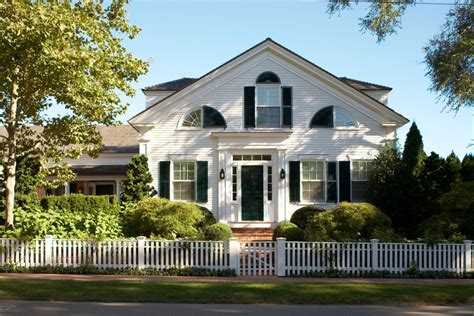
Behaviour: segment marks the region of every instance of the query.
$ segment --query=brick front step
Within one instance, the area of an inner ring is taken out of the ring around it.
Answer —
[[[242,242],[251,241],[267,241],[272,240],[273,233],[273,229],[269,228],[232,228],[234,235],[238,240]]]

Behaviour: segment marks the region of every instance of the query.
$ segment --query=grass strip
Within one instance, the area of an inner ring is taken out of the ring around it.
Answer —
[[[474,285],[404,285],[382,284],[315,284],[293,283],[263,283],[250,282],[246,283],[202,282],[161,282],[139,281],[97,281],[43,280],[33,280],[1,279],[0,284],[0,299],[7,300],[37,300],[70,301],[121,302],[156,302],[179,303],[262,303],[285,304],[395,304],[402,303],[425,304],[474,304]]]

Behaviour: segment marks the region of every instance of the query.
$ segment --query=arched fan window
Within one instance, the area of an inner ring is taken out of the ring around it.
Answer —
[[[193,110],[185,115],[182,121],[182,127],[197,128],[227,128],[226,122],[224,118],[220,112],[213,108],[208,106],[203,106]]]
[[[313,117],[310,124],[310,128],[317,127],[355,127],[356,123],[348,112],[340,108],[332,106],[328,106],[318,111]]]
[[[268,71],[266,72],[264,72],[259,75],[256,80],[256,84],[279,84],[281,83],[279,78],[275,73]]]

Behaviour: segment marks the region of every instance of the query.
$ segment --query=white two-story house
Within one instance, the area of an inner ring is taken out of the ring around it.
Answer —
[[[392,88],[351,79],[337,77],[270,39],[267,39],[197,79],[185,78],[145,88],[147,107],[128,121],[139,133],[139,151],[149,157],[149,167],[160,196],[174,200],[195,202],[210,209],[219,221],[227,223],[234,228],[244,227],[269,228],[284,220],[289,220],[293,212],[304,205],[315,204],[330,206],[341,201],[363,201],[372,161],[386,141],[395,140],[397,129],[408,122],[405,117],[388,107],[388,94]]]

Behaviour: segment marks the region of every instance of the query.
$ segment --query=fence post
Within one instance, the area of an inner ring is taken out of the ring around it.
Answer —
[[[145,266],[145,249],[144,251],[146,237],[142,236],[139,236],[138,238],[137,236],[138,254],[138,267],[139,269],[143,269]]]
[[[286,238],[284,238],[280,237],[276,239],[276,270],[277,276],[286,276]]]
[[[49,235],[47,235],[46,237],[45,235],[44,253],[45,257],[44,261],[45,265],[52,265],[52,246],[53,236]]]
[[[469,272],[473,270],[472,263],[472,241],[470,240],[464,240],[465,252],[465,272]]]
[[[240,274],[240,244],[237,238],[233,237],[234,238],[229,238],[229,268],[235,270],[237,276],[241,275]]]
[[[371,239],[370,242],[371,242],[372,258],[372,271],[376,271],[379,269],[378,264],[378,248],[379,239]]]

